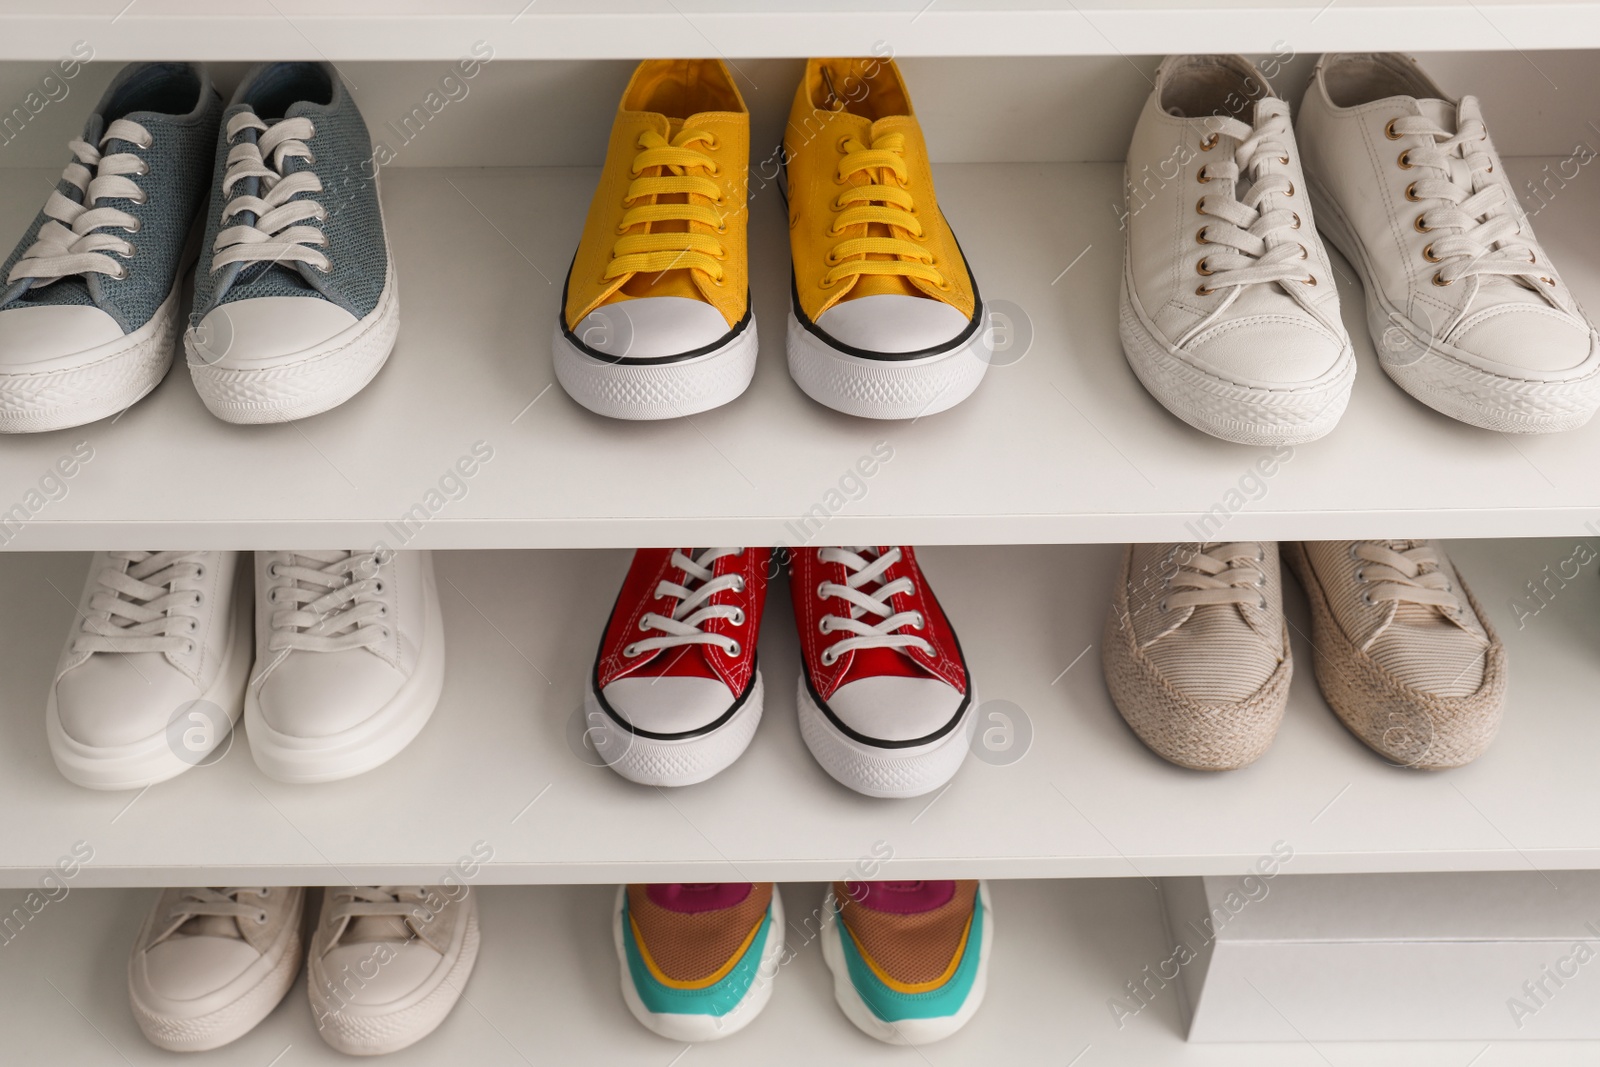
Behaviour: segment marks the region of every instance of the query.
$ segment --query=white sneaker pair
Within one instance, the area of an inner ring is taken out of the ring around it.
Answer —
[[[438,1028],[458,1000],[476,961],[480,938],[476,895],[466,887],[328,887],[306,952],[302,929],[306,889],[299,888],[199,887],[164,889],[141,927],[129,961],[128,982],[132,1013],[150,1043],[172,1052],[216,1049],[245,1035],[270,1014],[289,991],[305,958],[309,998],[319,1034],[336,1050],[353,1055],[383,1054],[408,1047]]]
[[[1468,424],[1508,432],[1549,432],[1580,427],[1600,404],[1600,339],[1538,244],[1485,128],[1475,97],[1452,102],[1407,57],[1385,54],[1324,56],[1301,105],[1298,143],[1288,109],[1259,70],[1238,56],[1177,56],[1163,64],[1130,146],[1127,169],[1127,251],[1121,305],[1121,336],[1129,363],[1152,394],[1181,419],[1217,437],[1245,444],[1297,444],[1331,432],[1349,400],[1356,365],[1318,226],[1345,255],[1364,283],[1368,322],[1384,371],[1416,399]]]
[[[245,714],[252,755],[263,772],[285,782],[322,782],[360,774],[392,758],[420,732],[436,706],[444,677],[443,627],[430,552],[258,552],[254,554],[254,627],[248,554],[235,552],[108,552],[95,555],[49,695],[46,726],[56,765],[71,782],[97,789],[141,788],[219,758],[240,714]]]

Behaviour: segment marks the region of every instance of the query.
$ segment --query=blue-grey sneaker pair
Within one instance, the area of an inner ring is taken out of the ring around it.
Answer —
[[[251,69],[226,109],[201,66],[144,62],[123,69],[86,122],[83,140],[71,142],[74,160],[0,275],[0,432],[41,431],[81,425],[119,412],[156,387],[171,365],[177,328],[180,283],[198,247],[194,306],[184,343],[192,375],[206,407],[225,420],[242,423],[287,421],[329,410],[358,392],[385,362],[398,333],[398,306],[393,266],[378,201],[375,162],[366,125],[330,64],[272,63]]]

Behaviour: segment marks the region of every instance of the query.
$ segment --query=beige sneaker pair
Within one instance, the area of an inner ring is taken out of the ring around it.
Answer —
[[[1384,757],[1398,764],[1422,768],[1456,767],[1484,752],[1499,726],[1506,683],[1505,650],[1440,545],[1433,541],[1375,540],[1290,543],[1287,558],[1311,603],[1316,675],[1325,698],[1352,733]],[[1287,703],[1292,667],[1276,544],[1263,542],[1190,543],[1128,545],[1103,639],[1102,656],[1107,687],[1122,716],[1150,749],[1175,764],[1201,770],[1229,770],[1251,764],[1270,746]]]

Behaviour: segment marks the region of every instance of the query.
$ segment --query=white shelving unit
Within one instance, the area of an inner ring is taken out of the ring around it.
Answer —
[[[1543,240],[1588,308],[1600,311],[1600,169],[1552,182],[1549,173],[1600,142],[1600,3],[1593,0],[868,0],[464,0],[70,0],[31,6],[0,1],[0,235],[21,232],[66,158],[62,146],[120,61],[207,60],[226,89],[249,61],[298,58],[336,61],[378,138],[390,138],[457,60],[483,43],[494,59],[383,171],[383,193],[402,289],[402,337],[386,370],[356,399],[325,416],[279,427],[229,427],[205,413],[180,360],[159,390],[113,422],[0,441],[0,517],[81,441],[94,451],[65,493],[0,539],[0,918],[80,841],[94,849],[68,894],[0,942],[0,1019],[8,1062],[172,1063],[140,1039],[125,1006],[124,958],[152,885],[434,882],[477,848],[486,938],[466,999],[434,1037],[385,1061],[404,1064],[859,1062],[1183,1065],[1564,1065],[1594,1054],[1592,1044],[1186,1046],[1173,988],[1120,1029],[1106,1002],[1168,951],[1153,879],[1242,873],[1282,841],[1295,873],[1599,869],[1600,591],[1593,569],[1529,596],[1583,544],[1600,547],[1600,423],[1555,438],[1509,438],[1458,425],[1410,400],[1381,373],[1346,264],[1339,289],[1361,364],[1351,408],[1332,437],[1297,449],[1260,488],[1245,479],[1266,450],[1234,447],[1184,427],[1153,402],[1126,367],[1116,334],[1122,153],[1161,53],[1240,50],[1282,59],[1276,87],[1293,102],[1318,52],[1417,49],[1450,93],[1478,92]],[[901,57],[933,152],[940,196],[990,301],[1004,301],[1033,336],[1025,358],[993,367],[975,397],[950,412],[909,423],[872,424],[831,413],[803,397],[783,365],[789,270],[782,204],[769,182],[750,201],[752,297],[765,342],[754,384],[738,402],[683,422],[623,425],[586,414],[554,384],[548,351],[560,293],[621,85],[642,56],[730,56],[752,113],[754,163],[780,138],[801,56],[870,52]],[[68,785],[51,765],[41,718],[52,671],[91,549],[170,545],[239,550],[378,543],[439,553],[450,665],[440,710],[415,744],[376,772],[320,787],[285,787],[255,770],[242,730],[221,760],[141,793],[100,794]],[[629,548],[643,544],[864,542],[915,543],[971,661],[984,727],[1012,724],[1021,758],[974,753],[948,790],[915,801],[869,801],[838,786],[811,760],[794,723],[797,658],[786,591],[774,589],[761,646],[766,718],[746,756],[710,783],[671,792],[636,787],[598,766],[578,741],[582,690]],[[1299,590],[1287,587],[1298,673],[1279,740],[1256,766],[1221,776],[1183,771],[1150,755],[1115,714],[1099,675],[1100,636],[1120,541],[1442,536],[1508,645],[1512,676],[1504,728],[1486,757],[1448,774],[1391,767],[1347,734],[1317,693]],[[622,1008],[608,923],[614,882],[783,879],[796,937],[820,887],[887,848],[886,876],[995,879],[998,939],[988,1004],[969,1028],[942,1045],[898,1051],[869,1042],[842,1020],[814,945],[783,971],[771,1009],[740,1039],[689,1051],[653,1039]],[[331,1064],[298,987],[262,1027],[198,1065]],[[13,109],[78,41],[98,60],[19,130]],[[829,503],[842,475],[873,448],[893,451],[857,498]],[[455,500],[428,495],[475,445],[493,452]]]

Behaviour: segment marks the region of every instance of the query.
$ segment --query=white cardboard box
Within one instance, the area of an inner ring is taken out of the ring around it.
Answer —
[[[1573,1039],[1600,1039],[1600,872],[1533,871],[1177,878],[1163,880],[1170,955],[1146,969],[1126,993],[1129,998],[1153,995],[1163,982],[1177,982],[1192,1042]]]

